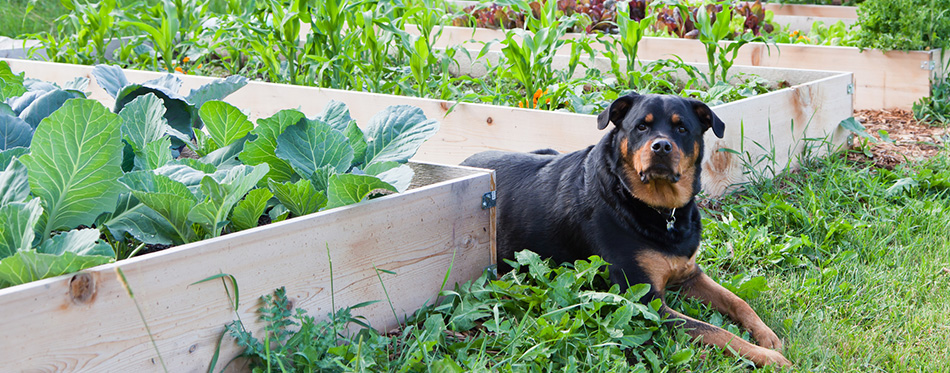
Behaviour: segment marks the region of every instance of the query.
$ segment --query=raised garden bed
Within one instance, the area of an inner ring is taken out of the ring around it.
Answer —
[[[323,128],[326,136],[343,136],[328,123],[346,123],[349,135],[332,144],[336,152],[313,150],[314,161],[339,158],[345,142],[366,140],[361,174],[322,169],[330,192],[311,190],[294,199],[276,174],[266,182],[280,202],[262,219],[267,204],[239,215],[234,204],[253,188],[266,171],[268,163],[237,162],[237,153],[217,153],[222,163],[211,164],[209,158],[171,160],[170,139],[163,134],[176,124],[154,119],[167,111],[181,118],[180,101],[163,102],[152,93],[174,98],[179,82],[163,78],[164,90],[133,84],[119,84],[125,72],[104,67],[95,72],[95,82],[113,88],[112,95],[95,85],[96,98],[111,107],[116,88],[122,92],[117,100],[131,99],[132,91],[152,89],[116,115],[95,101],[66,98],[83,96],[83,81],[29,73],[28,78],[51,81],[77,91],[58,90],[48,83],[32,83],[45,90],[23,92],[22,79],[11,75],[4,60],[4,94],[19,99],[5,107],[4,157],[17,157],[27,145],[30,152],[5,168],[4,214],[31,217],[25,222],[5,216],[3,263],[0,298],[9,316],[2,327],[14,335],[28,335],[43,343],[28,343],[8,338],[0,346],[19,360],[5,364],[9,369],[128,370],[156,369],[158,363],[174,371],[199,369],[210,362],[223,326],[236,316],[256,321],[257,297],[290,283],[293,301],[318,314],[372,300],[386,301],[360,308],[360,314],[375,327],[386,330],[407,314],[436,299],[439,289],[476,278],[494,260],[492,210],[483,208],[485,194],[494,192],[490,171],[419,163],[398,167],[438,127],[412,107],[385,108],[383,122],[368,123],[369,141],[337,102],[331,115],[308,121],[295,120],[276,140],[276,155],[295,150],[291,133]],[[223,120],[230,133],[243,123],[252,126],[234,108],[222,102],[204,101],[200,109],[209,138],[199,139],[195,152],[204,152],[201,144],[212,140],[226,151],[236,142],[219,136]],[[179,247],[50,279],[33,280],[108,262],[122,252],[120,259],[132,256],[116,237],[137,238],[135,252],[148,244],[162,243],[157,236]],[[197,282],[225,273],[242,285],[243,302],[234,303],[224,288]],[[229,78],[189,95],[187,106],[196,104],[240,85]],[[409,192],[311,214],[325,205],[336,206],[357,202],[378,189],[405,190]],[[115,208],[118,184],[123,182],[141,202],[123,202],[121,213]],[[147,140],[148,154],[141,154],[139,130],[150,132],[157,127],[161,139]],[[122,156],[118,134],[120,127],[135,157]],[[224,360],[239,354],[238,349],[230,342],[223,346]],[[37,124],[42,110],[51,111],[32,133],[32,140],[22,132]],[[298,217],[281,222],[288,214],[272,211],[282,205]],[[293,185],[313,184],[321,174],[317,172]],[[391,165],[401,176],[370,171]],[[309,165],[291,156],[295,172]],[[174,231],[151,230],[166,221]],[[158,354],[145,342],[152,336],[156,341]],[[134,162],[127,170],[118,165],[124,158]],[[120,214],[134,227],[121,228]],[[256,141],[265,141],[269,135],[258,131]],[[193,176],[179,175],[200,172],[200,187]],[[88,211],[91,217],[66,219]],[[99,221],[100,209],[112,216]],[[159,200],[180,206],[167,209]],[[48,70],[68,66],[45,64]],[[408,146],[407,135],[419,140]],[[185,126],[191,128],[193,118],[188,116]],[[202,193],[188,205],[192,193]],[[68,95],[56,106],[56,97]],[[291,118],[301,113],[282,112]],[[45,193],[58,186],[58,194]]]
[[[589,115],[515,108],[378,94],[258,82],[251,82],[224,100],[244,109],[251,119],[271,116],[281,108],[298,107],[307,115],[316,115],[331,100],[343,101],[350,108],[352,117],[359,123],[365,122],[379,107],[406,104],[422,108],[428,118],[434,118],[441,122],[440,130],[421,147],[414,160],[456,165],[472,154],[486,150],[529,151],[542,148],[570,151],[581,149],[597,142],[604,133],[596,129],[595,115]],[[788,82],[791,87],[729,103],[711,107],[726,124],[725,138],[719,139],[708,133],[705,152],[706,160],[703,171],[704,190],[708,195],[717,196],[748,180],[743,171],[743,159],[753,159],[759,171],[768,167],[777,171],[796,164],[796,158],[806,147],[816,145],[803,139],[825,139],[835,147],[845,143],[847,131],[839,127],[839,123],[852,115],[851,74],[819,71],[735,67],[735,71],[765,75],[771,80]],[[8,60],[13,71],[50,81],[65,82],[76,76],[90,76],[93,67],[32,61]],[[183,90],[210,83],[214,78],[177,75],[183,82]],[[131,82],[158,78],[162,73],[126,70]],[[89,87],[91,98],[107,101],[111,98],[92,81]],[[719,149],[730,149],[740,152],[741,156]],[[768,162],[760,162],[764,157],[770,158]]]
[[[867,109],[887,107],[896,107],[908,109],[919,99],[930,95],[931,78],[943,74],[942,67],[947,64],[940,61],[940,50],[902,52],[898,51],[861,50],[855,47],[823,46],[796,44],[767,45],[763,43],[750,43],[741,47],[735,65],[842,71],[853,72],[855,81],[854,104],[855,109]],[[638,58],[649,60],[673,58],[677,56],[686,62],[703,63],[708,60],[703,44],[696,40],[658,37],[644,37],[639,44]],[[505,39],[505,32],[501,30],[463,28],[447,26],[442,29],[442,36],[438,40],[438,46],[445,47],[471,42],[475,43]],[[570,48],[562,48],[557,54],[570,55]],[[593,48],[604,48],[599,43],[590,43]],[[566,37],[580,37],[575,34],[570,34]]]
[[[163,369],[135,305],[117,275],[117,267],[123,271],[169,371],[204,371],[212,359],[226,324],[235,319],[234,304],[219,281],[192,284],[205,278],[222,273],[233,275],[239,285],[240,303],[236,312],[252,331],[263,327],[258,318],[259,296],[272,293],[273,289],[285,285],[295,307],[307,309],[311,315],[321,315],[370,300],[381,300],[358,311],[373,326],[384,331],[398,324],[393,311],[401,317],[436,299],[439,289],[474,279],[494,261],[493,214],[481,205],[483,195],[494,189],[492,175],[481,170],[415,163],[417,188],[402,193],[281,222],[85,270],[78,274],[56,277],[0,290],[0,308],[5,316],[0,326],[9,335],[23,338],[4,338],[0,343],[5,355],[4,369],[14,371],[54,370],[151,371]],[[241,352],[231,339],[225,337],[218,362],[226,362]]]

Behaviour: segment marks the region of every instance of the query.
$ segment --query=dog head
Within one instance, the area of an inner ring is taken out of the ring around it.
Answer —
[[[676,208],[684,206],[700,191],[701,162],[703,154],[703,134],[711,128],[718,138],[723,138],[724,124],[703,102],[694,99],[668,95],[642,95],[631,93],[616,100],[597,117],[598,129],[605,129],[610,122],[616,127],[612,153],[618,158],[615,163],[619,169],[615,170],[631,194],[636,198],[655,208]]]

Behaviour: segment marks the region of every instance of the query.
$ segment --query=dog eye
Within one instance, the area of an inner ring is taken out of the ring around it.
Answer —
[[[677,129],[678,132],[681,133],[686,133],[687,131],[687,129],[683,126],[679,126]]]
[[[636,126],[636,129],[640,131],[644,131],[647,130],[647,126],[646,125],[641,123]]]

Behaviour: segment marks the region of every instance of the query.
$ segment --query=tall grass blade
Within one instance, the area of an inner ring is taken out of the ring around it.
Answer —
[[[167,367],[163,359],[153,335],[149,327],[143,312],[139,304],[135,298],[132,290],[121,268],[115,266],[115,270],[118,278],[132,300],[146,329],[148,335],[155,350],[164,371],[167,373],[168,371]]]

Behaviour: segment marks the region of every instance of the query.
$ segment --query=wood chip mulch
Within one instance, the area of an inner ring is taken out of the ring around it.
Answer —
[[[883,110],[855,110],[854,117],[866,127],[867,132],[879,140],[877,143],[868,143],[872,157],[868,157],[860,151],[851,151],[848,156],[849,160],[865,163],[872,163],[878,167],[892,169],[899,164],[933,157],[950,143],[950,129],[946,126],[934,126],[916,121],[911,111],[900,109],[885,109]],[[856,150],[862,149],[864,138],[855,135],[851,147]],[[885,130],[891,141],[883,141],[879,130]]]

